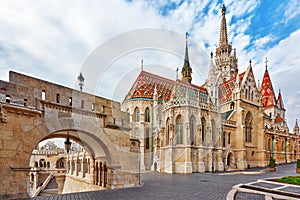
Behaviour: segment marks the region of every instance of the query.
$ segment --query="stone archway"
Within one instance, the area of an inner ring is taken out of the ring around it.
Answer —
[[[131,142],[128,134],[121,130],[105,128],[103,125],[103,119],[78,112],[70,113],[62,111],[56,108],[44,107],[43,111],[24,107],[20,108],[13,105],[6,104],[1,106],[2,111],[6,113],[5,120],[0,121],[1,138],[0,149],[0,198],[17,198],[28,197],[27,186],[29,178],[29,164],[32,151],[39,142],[47,138],[56,137],[65,137],[68,130],[72,139],[79,138],[82,143],[90,150],[95,159],[101,158],[105,155],[107,174],[107,187],[114,188],[129,185],[133,186],[138,184],[138,164],[137,166],[138,154],[135,152],[131,152]],[[122,178],[123,182],[114,179],[118,176],[131,177],[128,179]]]
[[[227,156],[226,163],[227,168],[236,168],[236,166],[234,156],[232,152],[229,152]]]

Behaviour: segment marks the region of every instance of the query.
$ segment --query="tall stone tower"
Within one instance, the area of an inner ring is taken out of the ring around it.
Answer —
[[[222,17],[220,30],[219,45],[216,50],[215,61],[217,67],[221,72],[222,77],[223,81],[226,81],[235,76],[238,72],[238,61],[236,57],[236,52],[235,48],[232,56],[232,47],[228,42],[227,27],[225,14],[226,12],[226,8],[224,4],[223,3],[222,12]]]
[[[182,76],[182,80],[191,83],[192,79],[192,68],[190,66],[188,52],[188,34],[186,31],[186,42],[185,55],[183,67],[181,72]]]

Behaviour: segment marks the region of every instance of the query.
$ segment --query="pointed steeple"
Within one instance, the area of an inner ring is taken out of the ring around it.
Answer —
[[[221,46],[222,45],[227,45],[228,43],[227,28],[225,13],[226,13],[226,9],[225,4],[223,4],[222,9],[222,17],[220,31],[219,45]]]
[[[272,107],[276,105],[276,102],[274,90],[272,85],[271,80],[268,71],[267,67],[266,68],[262,81],[261,86],[261,92],[263,103],[263,107],[266,108]],[[266,65],[267,66],[267,63]]]
[[[213,58],[213,54],[211,51],[211,59],[210,66],[208,74],[208,80],[209,84],[213,84],[216,78],[216,66],[214,65]]]
[[[228,43],[227,27],[225,14],[226,12],[226,8],[224,4],[223,5],[222,10],[222,14],[220,30],[219,41],[219,45],[216,49],[215,63],[219,71],[221,72],[222,78],[224,82],[234,77],[238,74],[238,60],[236,57],[236,53],[235,49],[232,53],[232,45]]]
[[[279,88],[279,92],[277,100],[277,105],[279,109],[284,109],[283,99],[282,98],[281,91]]]
[[[182,80],[186,81],[190,83],[191,83],[192,79],[192,68],[190,66],[188,52],[188,34],[186,31],[186,40],[185,55],[183,67],[181,72],[182,76]]]
[[[293,130],[295,134],[299,134],[299,128],[298,123],[296,118],[296,122]]]

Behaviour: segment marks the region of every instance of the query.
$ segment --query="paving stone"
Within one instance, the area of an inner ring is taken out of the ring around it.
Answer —
[[[175,200],[189,199],[190,200],[225,200],[229,191],[231,190],[233,186],[242,183],[247,183],[255,181],[259,179],[275,177],[279,175],[276,173],[269,173],[267,170],[265,174],[253,174],[249,175],[241,174],[232,174],[228,173],[228,175],[224,176],[219,173],[212,174],[210,173],[196,173],[187,175],[150,173],[150,172],[142,174],[142,182],[144,185],[140,187],[110,190],[105,190],[89,192],[76,193],[53,196],[54,200],[63,199],[106,200],[132,199],[147,200],[151,199],[160,200],[170,199]],[[242,192],[238,192],[234,198],[239,200],[254,199],[258,199],[256,200],[265,199],[263,195],[258,195]],[[281,167],[277,170],[284,175],[295,175],[295,164],[290,164]],[[50,197],[45,197],[46,200],[50,199]],[[34,200],[42,198],[32,198]]]

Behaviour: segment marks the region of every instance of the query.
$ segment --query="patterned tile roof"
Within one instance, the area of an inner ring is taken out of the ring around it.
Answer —
[[[238,76],[236,76],[222,83],[219,87],[219,97],[220,103],[223,103],[232,99],[232,93],[235,86],[236,78]],[[244,76],[246,71],[238,75],[240,80],[242,80]]]
[[[261,86],[261,93],[262,97],[263,105],[264,108],[268,108],[276,105],[275,93],[274,92],[270,77],[267,69],[266,69],[264,74]]]
[[[205,87],[192,84],[189,83],[185,81],[180,80],[176,81],[165,78],[145,71],[142,71],[137,78],[125,98],[125,101],[128,100],[142,99],[149,100],[153,99],[154,91],[156,86],[156,88],[158,96],[158,100],[160,100],[169,101],[171,97],[172,92],[175,85],[179,85],[181,86],[175,89],[177,90],[175,94],[175,95],[179,97],[180,96],[185,96],[186,90],[186,88],[189,88],[189,91],[201,91],[201,93],[207,93]]]
[[[283,99],[282,98],[280,90],[278,96],[277,101],[277,105],[280,109],[284,109]]]

